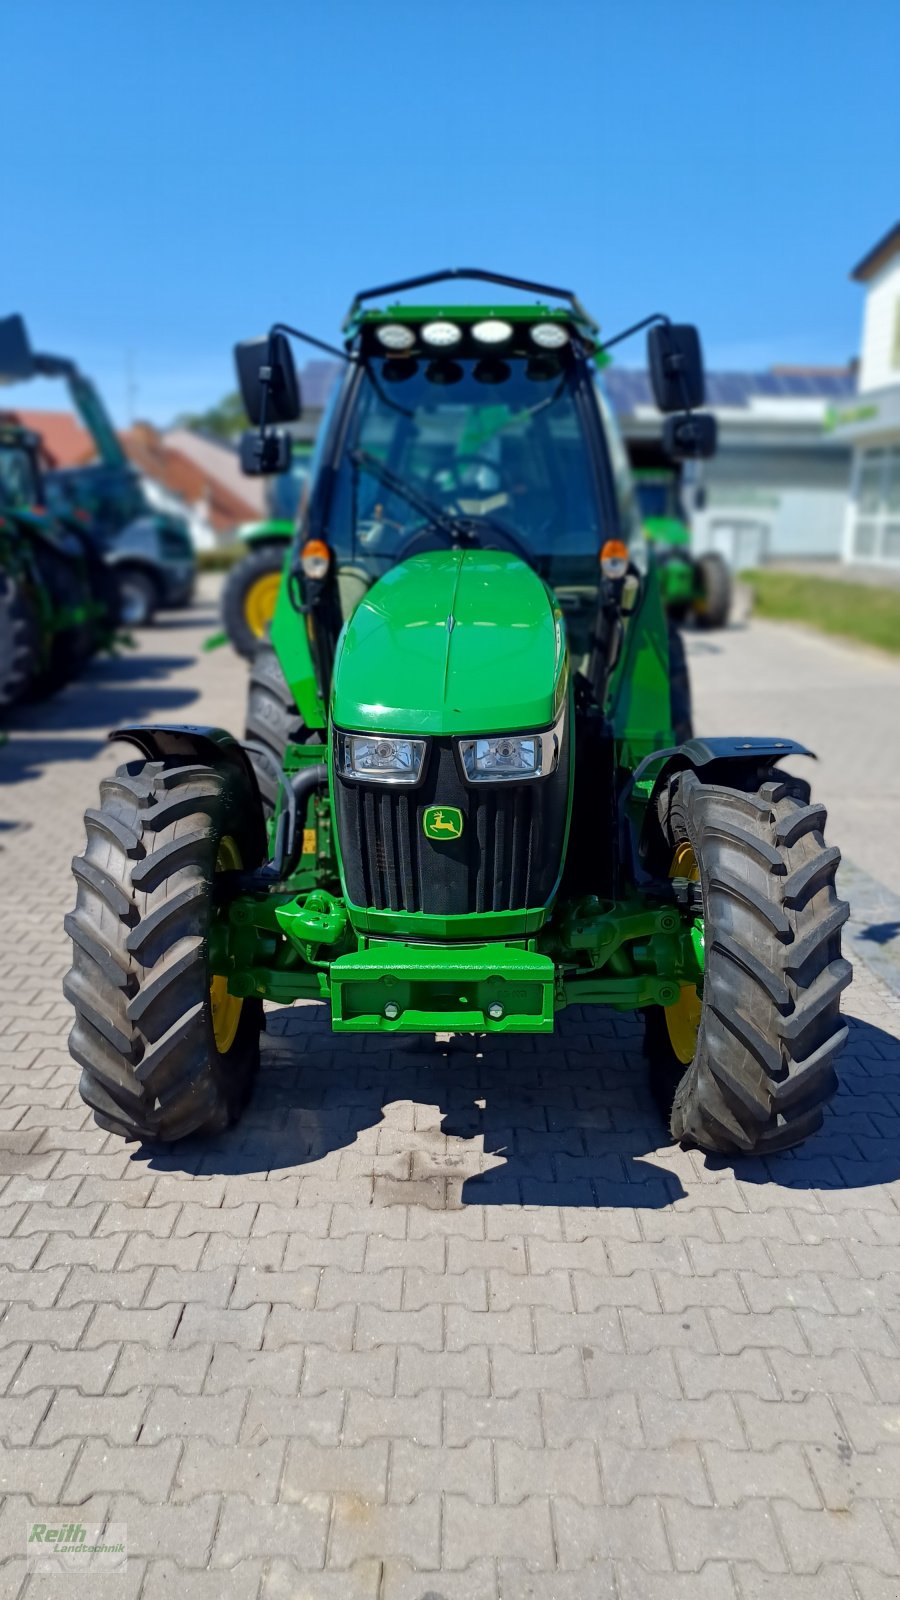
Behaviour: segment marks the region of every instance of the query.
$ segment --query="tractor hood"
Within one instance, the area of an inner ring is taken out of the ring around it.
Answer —
[[[527,730],[552,724],[567,689],[567,664],[561,613],[545,583],[516,555],[490,550],[451,550],[427,553],[406,560],[380,579],[357,607],[342,633],[334,669],[333,720],[339,727],[411,734],[471,734]]]

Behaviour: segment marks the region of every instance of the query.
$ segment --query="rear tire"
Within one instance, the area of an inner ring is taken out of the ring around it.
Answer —
[[[233,648],[241,655],[251,660],[266,640],[286,554],[286,545],[269,543],[252,549],[231,569],[224,586],[222,596],[222,622]]]
[[[700,591],[702,599],[695,603],[694,613],[696,625],[702,629],[718,629],[727,626],[731,609],[733,586],[731,572],[724,558],[718,552],[710,551],[697,558],[700,577]]]
[[[216,1042],[207,942],[213,915],[213,880],[224,851],[248,868],[257,866],[262,825],[250,782],[235,770],[167,760],[131,762],[102,783],[100,808],[86,812],[87,848],[72,864],[77,884],[76,906],[64,923],[73,943],[73,962],[63,988],[76,1011],[68,1049],[82,1070],[80,1092],[100,1127],[129,1139],[172,1141],[198,1131],[220,1131],[239,1117],[258,1069],[262,1005],[256,998],[235,1002],[240,1014],[224,1048]]]
[[[26,696],[37,671],[40,657],[40,632],[36,615],[25,588],[9,574],[0,572],[0,712]]]
[[[694,772],[675,776],[660,801],[660,817],[668,849],[689,844],[698,865],[705,920],[705,970],[700,1019],[693,1058],[687,1068],[672,1047],[663,1009],[647,1012],[646,1045],[656,1097],[668,1100],[671,1133],[677,1140],[713,1152],[768,1152],[801,1143],[821,1125],[824,1105],[836,1089],[834,1061],[848,1033],[840,1018],[840,995],[853,973],[841,954],[841,928],[850,911],[834,889],[839,850],[824,845],[825,807],[809,804],[809,786],[776,771],[757,790],[703,782]]]
[[[291,744],[319,743],[319,733],[309,729],[299,711],[281,668],[274,648],[265,642],[254,655],[250,670],[245,737],[248,742],[260,745],[269,756],[262,755],[250,748],[247,752],[255,771],[266,815],[271,816],[274,811],[279,787],[277,774],[282,770],[286,745]]]
[[[159,587],[152,575],[140,567],[124,565],[115,569],[116,606],[118,620],[123,627],[142,627],[151,625],[160,602]]]

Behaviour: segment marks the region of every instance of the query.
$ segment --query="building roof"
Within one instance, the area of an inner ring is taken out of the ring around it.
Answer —
[[[176,496],[190,508],[202,504],[208,522],[218,531],[226,531],[245,521],[259,518],[265,509],[261,481],[242,477],[236,453],[226,445],[214,444],[183,429],[175,429],[163,435],[148,423],[138,423],[122,434],[122,443],[130,459],[140,472]]]
[[[802,368],[774,368],[766,372],[708,372],[706,376],[706,404],[713,408],[741,409],[749,407],[753,399],[817,399],[832,401],[855,394],[855,381],[852,369]],[[639,407],[654,407],[654,401],[648,373],[642,370],[613,367],[606,369],[604,379],[614,410],[621,415],[631,414]]]
[[[17,409],[5,413],[22,426],[38,434],[41,440],[41,454],[44,465],[50,469],[78,467],[96,458],[96,450],[89,434],[70,412],[58,411],[26,410]]]
[[[878,269],[900,251],[900,222],[898,222],[876,243],[853,269],[850,276],[853,281],[864,282],[873,276]]]

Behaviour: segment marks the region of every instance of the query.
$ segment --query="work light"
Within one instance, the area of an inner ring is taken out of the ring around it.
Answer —
[[[491,345],[501,345],[507,343],[513,337],[513,329],[511,324],[504,320],[498,319],[487,319],[475,323],[471,330],[473,338],[480,343]]]
[[[522,734],[505,734],[459,740],[459,749],[465,775],[471,784],[504,781],[524,781],[549,776],[557,766],[565,713],[565,706],[551,730]]]
[[[420,778],[426,750],[426,740],[377,734],[361,735],[336,732],[336,765],[341,774],[358,779],[396,784],[415,784]]]
[[[559,323],[536,323],[530,330],[530,336],[533,342],[543,349],[559,349],[569,342],[570,335],[568,329]]]
[[[399,324],[385,324],[376,328],[376,337],[384,348],[393,351],[404,351],[412,348],[415,342],[415,333],[409,328]]]
[[[453,347],[459,343],[462,337],[462,330],[456,325],[448,321],[437,320],[423,325],[421,335],[423,342],[433,347],[448,348]]]

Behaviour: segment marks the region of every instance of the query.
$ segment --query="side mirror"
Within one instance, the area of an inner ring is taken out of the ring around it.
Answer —
[[[10,384],[30,379],[35,376],[37,370],[24,321],[20,315],[16,314],[0,320],[0,383]]]
[[[293,450],[290,435],[279,429],[266,433],[247,431],[243,433],[240,445],[240,460],[242,472],[248,476],[268,476],[290,472]]]
[[[247,416],[253,424],[259,425],[262,417],[262,395],[266,389],[265,422],[275,424],[297,421],[302,413],[300,386],[288,338],[280,331],[270,335],[240,342],[235,347],[234,353],[240,391]]]
[[[649,330],[647,345],[651,383],[656,404],[663,413],[690,410],[703,404],[705,399],[705,386],[702,353],[698,331],[693,325],[683,324],[657,323]]]
[[[695,413],[668,417],[663,428],[663,449],[673,460],[707,459],[715,454],[717,443],[717,422],[713,415],[705,413]]]

